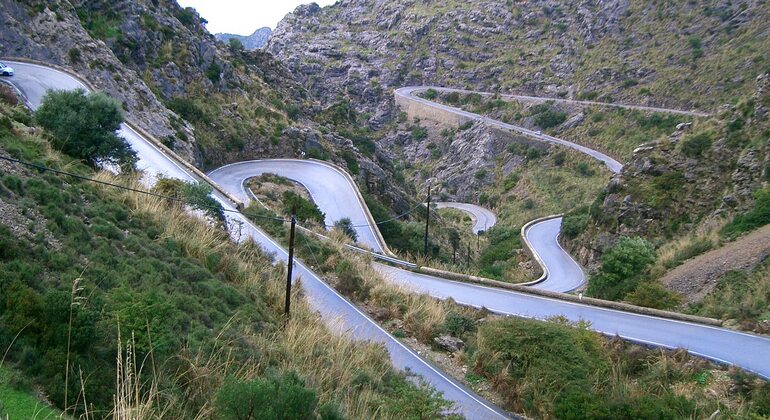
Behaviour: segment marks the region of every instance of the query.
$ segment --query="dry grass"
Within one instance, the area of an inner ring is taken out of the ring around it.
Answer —
[[[708,219],[703,222],[692,231],[689,235],[678,238],[665,244],[658,249],[658,254],[656,263],[651,269],[651,273],[654,278],[660,278],[666,271],[682,262],[682,258],[687,259],[688,251],[693,249],[700,244],[708,244],[712,247],[717,247],[720,243],[719,231],[730,221],[727,219]]]
[[[180,357],[176,381],[182,384],[186,392],[182,401],[171,400],[161,392],[154,398],[139,399],[129,392],[137,382],[136,376],[123,376],[124,385],[118,385],[120,400],[116,401],[116,412],[141,414],[131,418],[147,418],[144,414],[173,418],[169,413],[197,412],[200,419],[212,416],[211,402],[219,386],[228,374],[247,380],[263,374],[268,368],[283,371],[295,370],[318,395],[320,404],[334,401],[349,418],[382,418],[378,381],[393,370],[384,346],[354,341],[350,336],[337,334],[334,322],[324,322],[301,296],[301,288],[295,288],[292,306],[292,319],[284,329],[271,328],[255,333],[252,328],[233,325],[227,328],[238,328],[239,337],[260,351],[261,360],[237,361],[228,342],[218,339],[214,351],[190,350]],[[240,285],[261,295],[267,303],[269,315],[278,320],[282,317],[284,292],[284,271],[282,263],[275,268],[254,244],[249,242],[236,246],[220,228],[189,216],[180,208],[170,206],[161,199],[132,192],[120,192],[120,198],[130,209],[148,215],[165,228],[162,237],[174,238],[189,256],[202,259],[212,251],[219,251],[223,258],[220,264]],[[438,302],[401,292],[400,296],[408,296],[409,306],[414,308],[410,313],[410,321],[415,329],[426,329],[425,319],[432,325],[443,320]],[[339,252],[349,240],[343,233],[324,231]],[[367,269],[367,281],[375,282],[370,265],[359,258],[358,267]],[[117,182],[111,175],[101,173],[99,179]],[[385,288],[381,281],[377,280],[379,288]],[[135,181],[131,186],[141,188]],[[421,305],[411,303],[423,300]]]

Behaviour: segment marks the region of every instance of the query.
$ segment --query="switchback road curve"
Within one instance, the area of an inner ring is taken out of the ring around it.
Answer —
[[[332,329],[358,340],[366,340],[383,344],[387,349],[394,367],[420,376],[443,395],[448,400],[454,402],[456,410],[468,418],[477,419],[509,418],[510,415],[479,396],[447,375],[392,336],[350,302],[323,281],[301,261],[295,260],[294,280],[302,279],[302,287],[310,304],[325,319]],[[10,61],[6,61],[15,68],[17,77],[2,80],[12,85],[25,96],[25,100],[33,109],[37,107],[46,91],[50,89],[86,89],[85,85],[72,76],[55,69],[39,65]],[[140,160],[137,166],[152,173],[189,181],[203,182],[201,178],[192,173],[174,157],[163,153],[149,140],[133,132],[126,126],[119,132],[137,152]],[[284,263],[288,260],[287,251],[238,212],[225,212],[232,239],[239,241],[253,240]],[[228,210],[236,210],[236,205],[222,194],[215,190],[214,197]]]

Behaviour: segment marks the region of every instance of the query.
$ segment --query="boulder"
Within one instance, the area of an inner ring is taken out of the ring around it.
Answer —
[[[434,338],[434,343],[441,348],[452,353],[462,350],[465,346],[464,342],[460,339],[449,335],[444,335]]]

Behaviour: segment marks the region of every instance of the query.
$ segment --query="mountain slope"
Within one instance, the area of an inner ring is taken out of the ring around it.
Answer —
[[[214,36],[219,40],[228,43],[230,39],[235,39],[241,42],[242,45],[248,50],[253,50],[260,49],[265,47],[272,33],[272,29],[268,27],[264,27],[258,29],[250,35],[241,35],[225,33],[218,33]]]

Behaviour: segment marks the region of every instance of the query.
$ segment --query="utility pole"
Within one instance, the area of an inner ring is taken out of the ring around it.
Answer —
[[[292,276],[294,260],[294,244],[296,221],[296,206],[292,207],[290,234],[289,243],[289,250],[287,272],[286,294],[285,299],[285,322],[288,322],[290,314],[290,304],[292,280]]]
[[[429,226],[430,216],[431,194],[431,186],[429,182],[428,187],[427,203],[426,216],[425,233],[424,238],[424,254],[427,258],[428,254],[428,242]]]

